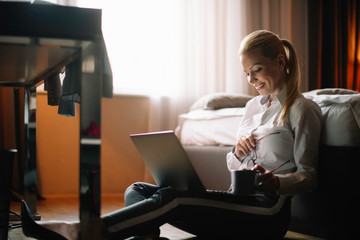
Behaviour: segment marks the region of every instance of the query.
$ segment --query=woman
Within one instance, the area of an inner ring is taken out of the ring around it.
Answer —
[[[311,191],[316,185],[316,166],[321,125],[321,113],[319,107],[311,101],[304,98],[299,92],[300,71],[295,51],[291,43],[286,40],[280,40],[278,36],[268,31],[256,31],[247,36],[241,43],[239,54],[242,68],[250,84],[261,94],[248,102],[245,114],[239,128],[237,142],[232,152],[227,155],[228,170],[252,169],[257,171],[260,183],[257,189],[263,195],[239,196],[226,192],[209,192],[201,193],[177,190],[170,187],[164,188],[144,183],[135,183],[126,190],[125,195],[126,207],[115,212],[101,217],[105,238],[110,239],[122,239],[138,234],[151,236],[156,239],[159,234],[158,227],[167,222],[206,239],[227,239],[243,237],[254,238],[264,236],[281,238],[286,232],[290,217],[290,196],[302,192]],[[54,231],[45,230],[44,225],[37,225],[28,215],[26,205],[23,201],[23,228],[25,235],[32,236],[43,239],[50,235],[52,239],[64,239],[65,233],[68,238],[76,239],[78,224],[68,224],[62,223],[46,226]]]
[[[321,111],[315,103],[304,98],[299,92],[300,71],[295,51],[290,42],[285,39],[281,40],[268,31],[257,31],[247,36],[242,42],[239,53],[243,70],[250,84],[256,88],[260,95],[249,101],[237,135],[238,141],[233,155],[227,157],[229,170],[245,168],[255,163],[254,157],[257,157],[254,169],[263,172],[260,177],[262,183],[258,190],[267,192],[276,191],[281,194],[293,195],[300,192],[311,191],[316,185],[316,166],[321,125]],[[270,172],[265,173],[265,169],[269,170],[291,160],[276,173],[284,173],[275,175]]]

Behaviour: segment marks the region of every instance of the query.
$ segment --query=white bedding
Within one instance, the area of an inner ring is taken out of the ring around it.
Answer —
[[[235,138],[238,126],[242,118],[244,112],[244,108],[225,108],[217,110],[206,110],[198,109],[179,116],[179,123],[176,132],[177,135],[183,145],[221,145],[223,146],[235,144]]]
[[[239,108],[224,108],[216,110],[208,110],[198,109],[179,116],[179,123],[176,132],[180,140],[183,145],[211,145],[230,146],[235,144],[235,138],[238,126],[242,118],[244,111],[244,107]],[[316,102],[322,110],[323,118],[322,143],[331,146],[360,146],[360,94],[355,94],[319,95],[312,92],[303,94],[308,98]]]

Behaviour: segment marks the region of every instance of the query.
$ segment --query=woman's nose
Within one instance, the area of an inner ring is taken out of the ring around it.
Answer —
[[[249,83],[253,84],[254,83],[257,81],[256,76],[255,78],[254,74],[250,74],[249,73],[248,78]]]

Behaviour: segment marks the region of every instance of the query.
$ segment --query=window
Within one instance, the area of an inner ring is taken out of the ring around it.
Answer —
[[[179,88],[181,50],[182,38],[180,20],[179,21],[181,9],[179,1],[171,0],[130,0],[111,1],[107,0],[100,1],[78,0],[78,7],[93,7],[102,9],[102,29],[113,74],[114,93],[150,94],[159,96],[176,95]]]

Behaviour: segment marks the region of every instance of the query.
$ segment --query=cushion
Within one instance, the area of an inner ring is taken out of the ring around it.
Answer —
[[[253,96],[242,94],[220,93],[212,93],[202,97],[195,102],[194,103],[191,107],[190,110],[191,111],[199,109],[210,110],[214,110],[223,108],[227,108],[244,107],[249,100],[253,98]]]

